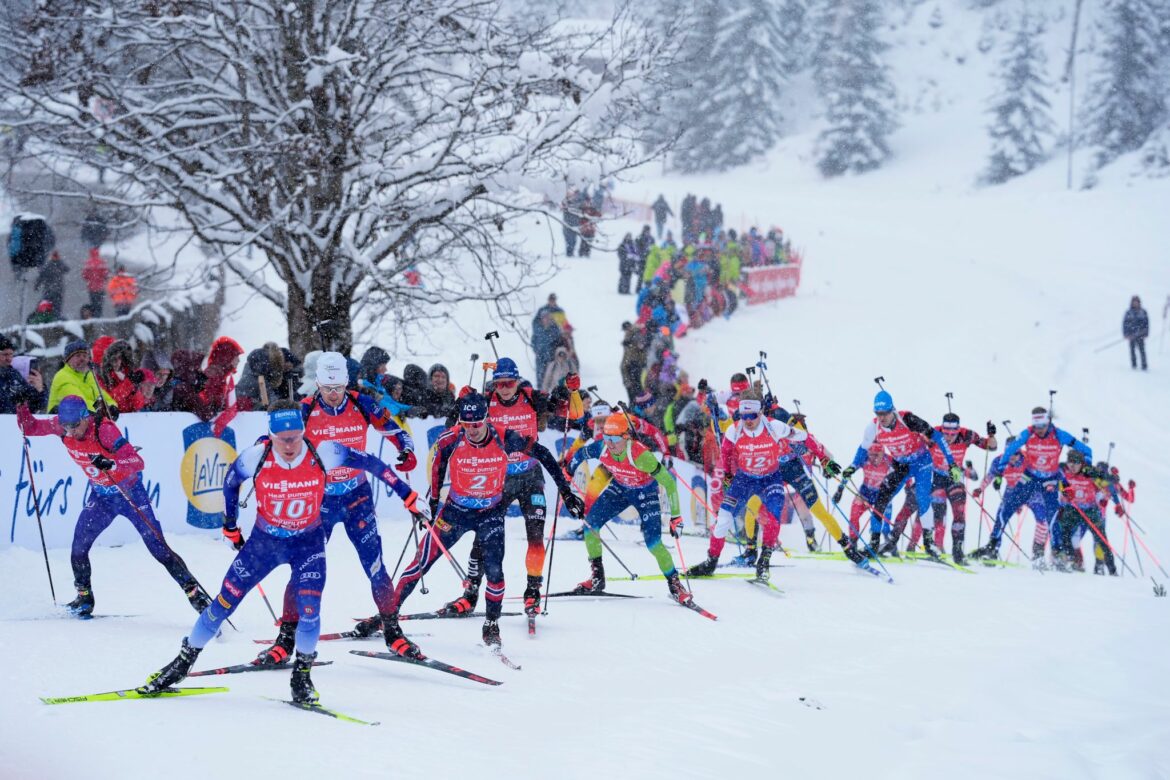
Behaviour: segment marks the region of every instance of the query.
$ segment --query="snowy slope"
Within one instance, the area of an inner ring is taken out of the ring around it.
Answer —
[[[478,647],[478,620],[406,624],[428,654],[506,682],[493,690],[431,672],[349,656],[350,646],[378,649],[378,641],[322,645],[322,658],[336,662],[313,675],[325,703],[383,724],[373,731],[301,713],[259,697],[287,695],[284,671],[219,679],[232,693],[180,701],[42,706],[36,698],[132,686],[172,657],[195,616],[139,545],[94,550],[98,611],[135,616],[87,622],[41,619],[50,611],[41,558],[30,550],[8,550],[0,560],[1,777],[10,778],[255,776],[327,771],[357,777],[721,777],[761,770],[793,777],[953,778],[1168,778],[1170,736],[1170,599],[1154,599],[1148,577],[1097,578],[1009,569],[963,574],[925,563],[890,566],[897,584],[888,586],[840,562],[776,557],[781,598],[733,581],[696,583],[697,601],[721,617],[716,624],[667,603],[662,582],[612,583],[611,590],[652,597],[615,603],[554,603],[534,642],[525,638],[522,620],[504,619],[504,649],[525,668],[512,673]],[[963,88],[990,59],[943,68],[941,44],[895,63],[900,83],[936,77],[939,98],[894,137],[899,158],[877,173],[823,184],[807,162],[815,120],[759,165],[720,176],[645,178],[620,186],[618,195],[647,202],[662,190],[674,204],[689,191],[722,203],[733,227],[780,225],[804,250],[809,263],[797,298],[745,311],[692,333],[679,343],[683,367],[720,385],[767,349],[773,385],[782,399],[800,398],[814,432],[842,459],[850,456],[870,415],[874,375],[884,375],[899,405],[937,420],[950,390],[965,424],[1010,418],[1016,430],[1055,388],[1057,422],[1077,434],[1087,425],[1096,450],[1118,443],[1112,461],[1139,484],[1134,513],[1164,564],[1170,564],[1170,535],[1163,522],[1170,486],[1162,439],[1170,428],[1170,384],[1157,334],[1150,341],[1151,372],[1131,373],[1123,345],[1094,352],[1117,338],[1130,294],[1142,294],[1156,332],[1170,281],[1163,255],[1170,242],[1170,184],[1105,176],[1093,192],[1065,192],[1061,160],[1005,187],[982,191],[971,184],[984,151],[979,88]],[[576,329],[586,382],[618,395],[619,322],[632,317],[632,298],[617,297],[615,255],[600,251],[591,260],[566,260],[552,284]],[[373,607],[349,542],[333,540],[323,607],[326,630],[343,630]],[[461,384],[469,353],[491,354],[481,335],[497,326],[480,306],[460,307],[460,328],[435,329],[426,346],[391,363],[444,361]],[[273,631],[262,601],[253,594],[236,614],[241,633],[229,632],[200,658],[201,668],[246,660]],[[179,550],[206,585],[217,582],[232,555],[223,545],[184,536]],[[227,328],[253,347],[275,335],[270,309],[251,304]],[[558,590],[587,575],[583,545],[558,541],[551,584]],[[459,590],[450,569],[440,561],[406,610],[436,607]],[[638,574],[655,570],[634,528],[618,525],[613,547]],[[511,523],[505,571],[514,597],[523,582],[523,529]],[[383,528],[385,559],[396,561],[409,529],[394,522]],[[51,552],[59,594],[69,586],[67,554]],[[521,336],[505,333],[501,350],[530,360]],[[533,223],[529,240],[536,251],[551,251],[546,228]],[[687,537],[682,550],[692,564],[703,556],[704,540]],[[264,584],[275,603],[284,584],[280,570]],[[634,224],[607,225],[609,247]],[[784,528],[785,545],[802,550],[799,532]],[[979,514],[972,502],[968,547],[973,546]],[[1120,541],[1122,528],[1110,514],[1110,537]],[[607,554],[608,574],[623,573]]]

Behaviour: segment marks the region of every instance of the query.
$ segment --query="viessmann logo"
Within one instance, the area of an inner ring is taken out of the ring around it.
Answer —
[[[316,481],[296,481],[282,480],[279,485],[279,490],[282,492],[293,490],[318,487],[319,483]]]

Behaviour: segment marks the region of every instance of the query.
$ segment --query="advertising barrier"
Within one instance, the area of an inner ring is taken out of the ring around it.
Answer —
[[[794,263],[785,265],[763,266],[748,267],[744,269],[740,287],[745,292],[748,305],[767,302],[795,295],[800,283],[801,265]]]
[[[224,507],[222,488],[226,473],[239,448],[246,448],[267,431],[267,414],[257,412],[239,413],[219,439],[211,435],[210,426],[189,413],[123,414],[116,424],[145,460],[144,484],[166,535],[190,534],[218,535]],[[74,526],[88,492],[88,481],[68,455],[59,438],[30,436],[33,474],[48,546],[59,548],[71,545]],[[40,544],[29,476],[23,455],[22,438],[13,415],[0,415],[0,547],[18,546],[38,550]],[[407,427],[419,451],[433,443],[444,427],[440,419],[409,419]],[[406,520],[407,512],[388,487],[374,481],[374,498],[378,516]],[[139,544],[138,536],[128,521],[118,520],[98,539],[101,545]],[[427,494],[430,458],[420,455],[417,469],[400,475],[423,496]],[[395,463],[397,451],[392,443],[371,430],[366,449],[388,463]],[[704,485],[703,477],[693,465],[676,460],[675,469],[687,485]],[[702,518],[702,505],[680,484],[683,513],[689,522],[693,512]],[[540,441],[555,454],[560,454],[563,433],[550,429],[540,434]],[[240,526],[248,533],[255,513],[255,501],[240,511]],[[557,496],[553,482],[545,476],[547,504],[554,507]],[[561,528],[568,531],[577,524],[561,522]],[[577,432],[572,431],[567,438],[571,445]],[[519,509],[514,505],[509,514],[518,515]]]

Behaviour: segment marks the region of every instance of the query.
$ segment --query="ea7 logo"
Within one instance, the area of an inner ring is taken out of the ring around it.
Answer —
[[[232,569],[242,578],[246,578],[250,577],[250,573],[243,564],[241,560],[238,559],[232,562]]]

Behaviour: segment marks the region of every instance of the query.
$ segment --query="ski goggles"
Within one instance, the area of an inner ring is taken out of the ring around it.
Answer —
[[[495,379],[493,382],[495,387],[502,389],[510,389],[515,387],[519,384],[517,379]]]
[[[603,435],[603,438],[606,443],[615,444],[620,443],[624,441],[624,436],[620,435]]]
[[[744,413],[740,412],[738,416],[740,420],[750,421],[758,419],[760,417],[759,413]]]
[[[347,386],[342,384],[332,385],[319,385],[318,386],[319,391],[324,394],[337,394],[345,391]]]
[[[464,420],[459,421],[462,426],[468,429],[478,431],[488,424],[486,419],[481,419],[472,421]]]

